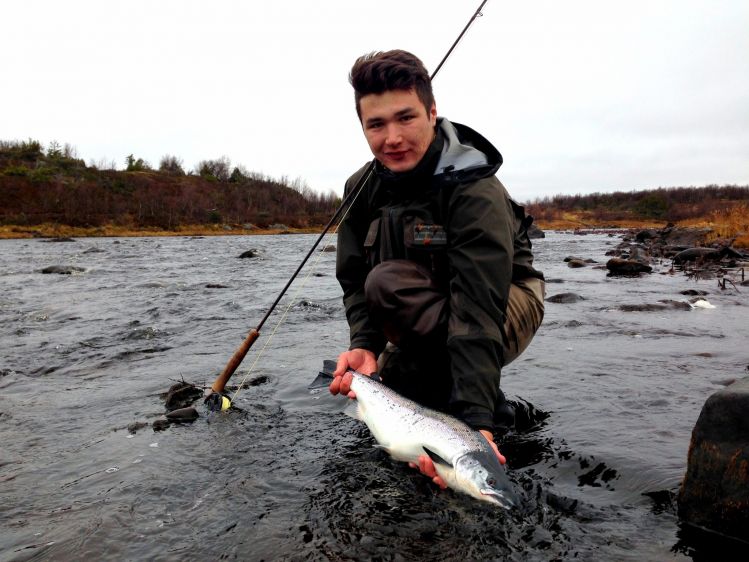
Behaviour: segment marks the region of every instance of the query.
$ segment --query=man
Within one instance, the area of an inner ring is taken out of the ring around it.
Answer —
[[[330,392],[352,397],[350,368],[368,375],[377,372],[385,384],[426,406],[447,411],[483,433],[504,463],[492,437],[496,425],[511,424],[513,413],[499,387],[501,369],[525,349],[543,320],[544,275],[534,269],[527,229],[533,220],[512,200],[494,175],[503,161],[501,155],[487,140],[471,129],[438,117],[429,76],[420,60],[408,52],[397,50],[361,56],[352,67],[350,81],[355,91],[356,109],[367,141],[375,159],[375,170],[338,228],[337,270],[350,330],[350,349],[340,355]],[[419,461],[420,470],[445,487],[426,454]],[[366,166],[347,180],[346,193],[352,191],[365,173]]]

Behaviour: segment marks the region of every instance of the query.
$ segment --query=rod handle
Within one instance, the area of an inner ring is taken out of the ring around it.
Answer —
[[[223,392],[228,381],[234,373],[246,355],[253,344],[260,334],[257,328],[252,328],[242,343],[233,354],[222,372],[215,381],[212,386],[212,391],[218,393]]]

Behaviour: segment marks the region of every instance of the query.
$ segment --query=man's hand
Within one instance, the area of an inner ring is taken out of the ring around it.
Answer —
[[[357,371],[363,374],[370,375],[377,371],[377,361],[374,353],[365,349],[358,348],[344,352],[339,355],[336,368],[333,374],[334,378],[329,388],[332,395],[341,394],[355,399],[355,394],[350,388],[353,377],[348,371],[349,369]]]
[[[421,455],[418,460],[418,464],[414,463],[409,463],[410,468],[418,468],[421,473],[431,478],[434,483],[442,489],[446,489],[447,485],[443,478],[438,475],[432,459],[426,455]],[[493,436],[491,432],[487,430],[480,430],[480,432],[487,440],[498,457],[500,464],[504,465],[506,462],[506,458],[500,453],[498,448],[493,439]]]

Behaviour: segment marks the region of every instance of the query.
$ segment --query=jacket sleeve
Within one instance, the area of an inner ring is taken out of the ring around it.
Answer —
[[[493,414],[498,394],[503,354],[504,325],[507,303],[512,276],[513,252],[513,217],[506,191],[495,177],[456,187],[450,197],[447,220],[449,241],[448,257],[450,269],[450,311],[447,346],[451,362],[452,388],[449,406],[454,414],[476,429],[494,429]]]
[[[377,356],[385,347],[385,336],[372,325],[369,317],[364,290],[364,284],[369,271],[369,267],[364,248],[364,242],[369,225],[369,219],[367,211],[367,187],[366,185],[340,224],[338,231],[337,247],[336,275],[343,292],[343,301],[350,330],[350,349],[361,348],[370,350]],[[347,181],[344,196],[354,189],[363,173],[363,168]]]

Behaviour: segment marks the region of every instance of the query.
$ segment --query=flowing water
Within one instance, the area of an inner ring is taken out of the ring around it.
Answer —
[[[325,359],[334,357],[347,346],[348,333],[334,271],[335,254],[319,251],[266,325],[232,382],[251,383],[234,400],[240,411],[201,417],[191,425],[174,425],[158,433],[148,426],[128,431],[135,422],[152,422],[165,414],[162,393],[179,380],[210,385],[249,329],[257,324],[315,238],[307,235],[241,237],[82,239],[61,244],[26,239],[0,241],[0,441],[0,560],[228,560],[705,560],[730,546],[678,524],[673,500],[685,471],[690,433],[707,396],[747,373],[748,290],[669,273],[667,263],[641,278],[611,278],[594,266],[571,270],[562,259],[569,254],[605,262],[605,252],[619,241],[611,236],[553,233],[534,243],[537,265],[548,277],[547,296],[569,291],[585,299],[566,304],[547,303],[545,322],[528,351],[502,373],[503,390],[529,416],[499,442],[524,504],[511,513],[452,492],[438,490],[425,478],[377,449],[365,426],[341,413],[347,400],[305,390]],[[619,306],[687,299],[680,290],[703,289],[716,309],[624,311]],[[41,269],[54,265],[82,267],[71,275],[42,274]],[[258,257],[237,259],[247,249],[256,249]]]

